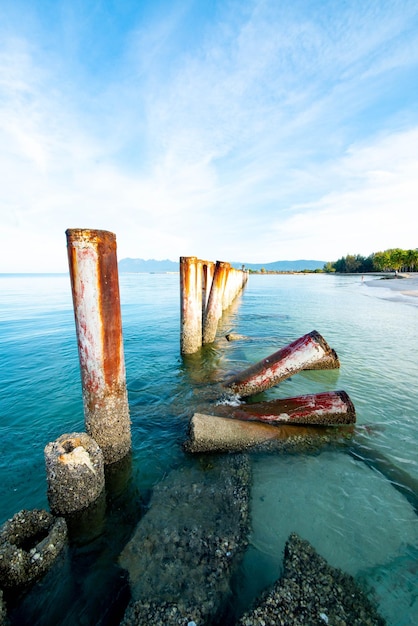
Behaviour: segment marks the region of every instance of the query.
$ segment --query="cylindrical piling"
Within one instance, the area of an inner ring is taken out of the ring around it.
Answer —
[[[45,457],[48,488],[48,500],[52,513],[59,515],[66,515],[85,509],[98,499],[104,489],[105,484],[103,454],[96,442],[85,433],[71,433],[62,435],[55,441],[48,444],[45,448]]]
[[[249,396],[263,391],[277,384],[281,381],[314,364],[333,352],[325,340],[318,332],[314,330],[293,342],[280,350],[225,381],[224,386],[230,391],[242,397]]]
[[[202,261],[203,273],[202,301],[202,318],[204,318],[205,312],[208,304],[215,268],[215,263],[211,261]]]
[[[212,343],[215,339],[219,319],[221,318],[224,307],[224,293],[227,282],[230,265],[229,263],[217,261],[215,269],[210,293],[203,324],[203,344]]]
[[[202,262],[195,257],[180,257],[180,307],[181,305],[180,317],[181,331],[180,336],[181,354],[193,354],[201,347],[202,343]]]
[[[102,449],[105,463],[113,463],[123,458],[131,449],[131,436],[123,346],[116,248],[116,236],[112,233],[100,230],[70,229],[66,231],[69,263],[78,345],[83,394],[85,421],[87,433],[92,436]]]
[[[273,400],[268,402],[245,404],[241,404],[237,407],[225,405],[217,405],[217,413],[221,416],[227,416],[242,420],[255,421],[278,424],[329,425],[355,423],[356,417],[354,405],[345,390],[334,391],[312,394],[289,398]]]

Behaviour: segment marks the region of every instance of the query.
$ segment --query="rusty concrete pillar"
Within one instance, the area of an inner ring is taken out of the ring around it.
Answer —
[[[208,303],[215,269],[215,263],[211,261],[202,261],[203,273],[202,301],[202,306],[203,320],[205,313]]]
[[[280,350],[225,381],[224,385],[229,391],[242,397],[250,396],[263,391],[275,385],[298,372],[335,353],[320,334],[315,330],[298,339]]]
[[[256,421],[277,424],[330,425],[355,423],[356,417],[354,405],[346,392],[341,390],[274,400],[267,402],[241,404],[237,407],[229,405],[220,405],[216,407],[217,415],[249,421]]]
[[[199,350],[202,344],[202,262],[195,257],[180,257],[180,322],[181,326],[180,339],[180,348],[182,354],[192,354]]]
[[[216,263],[210,294],[203,324],[203,345],[211,343],[215,340],[218,322],[222,315],[224,294],[230,268],[230,264],[229,263],[217,261]]]
[[[102,450],[105,463],[113,463],[123,458],[131,448],[131,436],[124,357],[115,234],[106,231],[82,229],[70,229],[66,231],[68,254],[82,382],[85,421],[87,433],[97,442]]]

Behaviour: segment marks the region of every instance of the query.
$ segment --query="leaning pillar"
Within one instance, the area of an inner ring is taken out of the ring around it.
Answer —
[[[110,232],[99,230],[77,229],[68,229],[66,233],[69,264],[81,373],[86,431],[98,444],[102,450],[105,463],[109,464],[121,460],[131,449],[131,434],[124,359],[116,246],[116,236]]]
[[[203,329],[203,344],[205,345],[214,342],[217,330],[218,322],[222,315],[224,293],[230,267],[229,263],[217,261],[213,278],[209,299],[204,318]]]
[[[229,391],[242,397],[250,396],[261,392],[275,385],[302,370],[313,366],[318,362],[331,359],[335,356],[337,368],[339,364],[337,355],[318,332],[314,330],[291,343],[287,346],[225,381],[224,385]]]

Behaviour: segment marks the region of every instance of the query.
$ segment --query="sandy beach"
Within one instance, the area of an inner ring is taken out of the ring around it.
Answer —
[[[369,277],[365,277],[363,284],[367,287],[378,288],[383,291],[379,297],[418,306],[418,273],[410,273],[406,274],[399,274],[395,276],[392,274],[384,276],[377,276],[370,280]]]

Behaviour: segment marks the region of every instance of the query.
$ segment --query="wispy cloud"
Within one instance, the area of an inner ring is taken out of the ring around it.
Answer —
[[[96,3],[93,10],[60,2],[43,23],[33,4],[17,0],[28,16],[23,28],[10,8],[8,28],[3,30],[0,47],[0,133],[1,201],[0,271],[66,270],[65,231],[67,227],[105,228],[117,232],[119,256],[170,258],[191,254],[216,259],[269,262],[281,258],[315,258],[331,261],[349,252],[365,254],[390,246],[417,247],[408,224],[415,215],[413,199],[417,197],[418,92],[410,78],[418,66],[418,7],[411,1],[317,5],[303,0],[291,4],[266,0],[218,2],[205,9],[197,2],[130,5],[113,16],[107,3]]]

